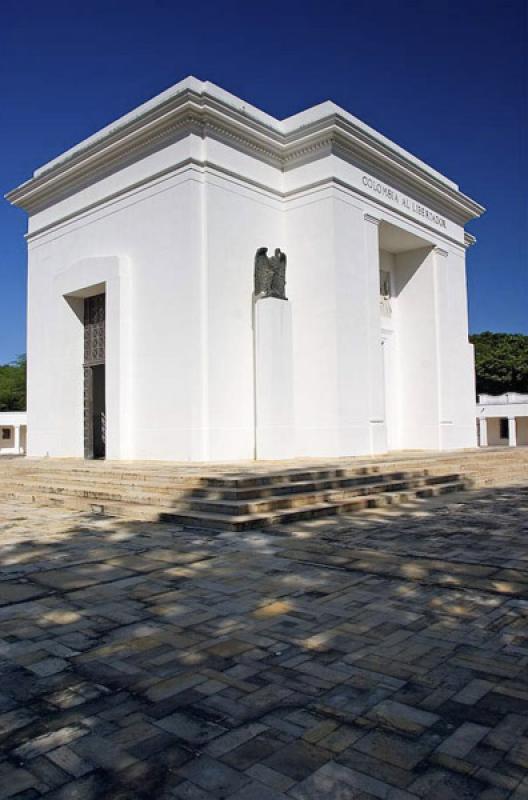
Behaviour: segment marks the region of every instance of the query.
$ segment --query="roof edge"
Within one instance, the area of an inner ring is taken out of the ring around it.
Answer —
[[[456,184],[335,104],[327,101],[280,121],[211,83],[190,76],[133,110],[35,171],[31,178],[5,195],[9,202],[32,213],[44,202],[51,204],[59,186],[67,186],[75,191],[75,177],[96,174],[98,164],[116,162],[125,152],[138,147],[139,158],[141,144],[174,129],[188,127],[204,136],[210,130],[222,130],[236,139],[237,146],[246,147],[256,155],[265,158],[279,168],[295,166],[296,154],[307,147],[316,150],[322,138],[339,140],[339,146],[354,152],[360,151],[363,158],[377,166],[388,164],[392,172],[405,174],[406,181],[416,181],[417,188],[428,187],[429,193],[435,194],[468,220],[480,216],[486,209],[459,191]]]

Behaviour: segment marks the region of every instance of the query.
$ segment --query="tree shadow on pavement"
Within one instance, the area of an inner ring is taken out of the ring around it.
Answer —
[[[0,566],[0,798],[176,798],[252,800],[284,798],[404,798],[507,797],[524,786],[528,748],[528,554],[528,488],[474,491],[411,505],[243,533],[218,533],[41,508],[2,506]]]

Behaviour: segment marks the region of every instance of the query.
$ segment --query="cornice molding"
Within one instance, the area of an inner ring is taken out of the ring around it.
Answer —
[[[464,234],[464,245],[465,249],[467,249],[475,244],[477,240],[475,236],[465,231]]]
[[[249,114],[216,96],[187,87],[166,99],[126,117],[37,171],[32,178],[6,195],[7,200],[31,214],[43,209],[114,170],[162,147],[164,143],[193,134],[201,138],[211,137],[222,141],[269,164],[282,171],[291,170],[306,162],[319,159],[331,153],[373,172],[387,176],[410,193],[420,195],[462,223],[481,215],[485,209],[460,192],[449,182],[444,182],[412,157],[366,129],[337,113],[331,113],[299,126],[285,133],[276,127]]]
[[[393,149],[368,132],[338,114],[335,114],[302,129],[304,139],[311,137],[309,145],[291,145],[286,149],[284,169],[291,169],[303,162],[303,157],[308,150],[314,153],[326,147],[330,147],[332,153],[350,163],[362,165],[366,171],[371,171],[413,195],[417,195],[451,216],[455,216],[462,224],[484,213],[485,208],[461,192],[436,177],[413,160]]]
[[[235,182],[239,185],[251,190],[258,191],[273,200],[279,202],[288,196],[284,193],[273,189],[260,182],[241,177],[236,173],[213,162],[188,157],[174,165],[117,190],[109,193],[93,202],[87,203],[71,212],[63,215],[52,222],[25,234],[26,241],[30,242],[45,234],[86,215],[106,207],[110,204],[131,196],[138,192],[155,186],[168,179],[182,175],[188,170],[194,171],[198,174],[202,175],[208,172]]]
[[[194,172],[197,179],[202,180],[207,174],[231,181],[248,190],[259,193],[270,201],[287,202],[303,197],[310,193],[334,189],[355,197],[358,194],[367,199],[371,198],[359,189],[335,177],[327,177],[306,183],[288,191],[282,191],[272,188],[261,182],[251,179],[212,161],[188,157],[179,162],[158,172],[103,196],[94,201],[85,204],[68,213],[63,214],[51,222],[33,230],[24,235],[29,244],[38,241],[42,236],[57,230],[77,220],[81,220],[87,215],[103,209],[113,203],[118,202],[132,196],[138,192],[155,186],[174,177],[183,176],[186,171]],[[420,225],[448,242],[453,246],[463,248],[461,242],[444,232],[440,233],[425,222]],[[364,220],[378,226],[382,219],[368,212],[363,212]],[[404,212],[403,216],[410,216]],[[408,218],[415,222],[414,218]]]

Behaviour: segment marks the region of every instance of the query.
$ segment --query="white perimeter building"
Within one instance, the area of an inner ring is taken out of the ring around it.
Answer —
[[[31,179],[8,195],[9,201],[28,212],[28,454],[143,459],[214,460],[367,454],[407,448],[446,449],[476,446],[473,350],[468,341],[465,252],[472,239],[463,226],[485,210],[448,179],[329,101],[280,121],[210,83],[189,77],[36,171]],[[261,246],[287,253],[286,300],[269,297],[253,301],[254,257]]]
[[[26,447],[27,421],[27,416],[26,412],[16,411],[11,412],[0,412],[0,455],[21,455],[25,453]]]
[[[477,414],[479,429],[479,445],[484,446],[492,446],[505,445],[509,446],[528,445],[528,394],[521,394],[512,392],[497,396],[484,394],[478,395]]]

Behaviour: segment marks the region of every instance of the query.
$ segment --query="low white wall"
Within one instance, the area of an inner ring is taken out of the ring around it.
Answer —
[[[477,417],[496,418],[500,417],[519,418],[528,417],[528,403],[512,403],[508,404],[485,404],[487,405],[479,404],[477,407]]]
[[[501,395],[479,394],[478,399],[478,404],[484,406],[520,404],[524,404],[528,406],[528,394],[524,394],[513,392],[509,392]]]

